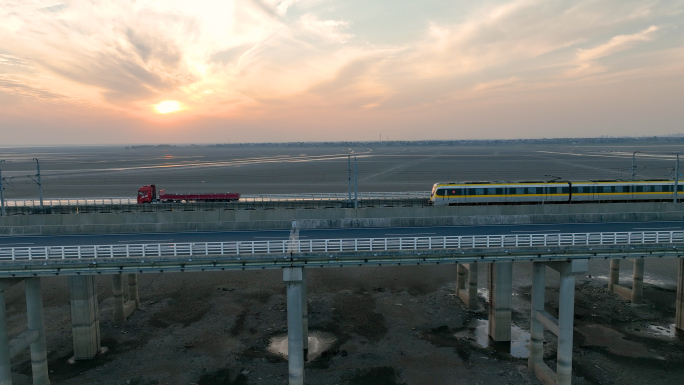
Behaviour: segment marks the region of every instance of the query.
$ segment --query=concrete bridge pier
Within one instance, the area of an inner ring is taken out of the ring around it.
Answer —
[[[137,282],[137,276],[134,274],[128,274],[129,296],[129,300],[125,302],[123,288],[123,274],[116,274],[112,276],[112,288],[114,300],[113,308],[114,312],[114,322],[121,324],[123,324],[128,316],[136,309],[140,307],[140,303],[138,295]]]
[[[303,348],[303,356],[305,361],[308,361],[308,352],[309,348],[308,339],[308,311],[307,288],[307,284],[306,269],[302,268],[302,290],[301,288],[302,296],[302,312],[303,332],[302,336]]]
[[[528,361],[528,367],[545,385],[570,385],[572,377],[572,363],[575,275],[588,271],[588,260],[573,260],[569,262],[533,262],[533,277],[532,294],[530,355]],[[554,317],[545,310],[545,275],[547,265],[560,273],[559,303],[558,318]],[[556,371],[554,372],[543,360],[543,341],[545,327],[554,333],[558,338]]]
[[[641,303],[643,300],[643,282],[644,266],[645,262],[643,258],[635,258],[633,261],[632,289],[619,285],[619,281],[620,259],[611,259],[610,264],[610,274],[608,287],[609,291],[613,292],[625,298],[630,300],[634,303]]]
[[[30,350],[33,381],[33,385],[50,385],[49,375],[48,377],[47,351],[45,335],[41,281],[39,277],[25,279],[25,285],[27,308],[28,328],[28,332],[37,331],[37,334],[30,344]]]
[[[0,279],[0,385],[12,385],[11,366],[11,359],[26,348],[30,349],[33,383],[35,385],[50,385],[47,362],[47,350],[45,336],[42,295],[40,278],[32,278],[18,279],[13,278],[9,279]],[[4,292],[11,287],[24,279],[27,310],[27,329],[9,342],[6,326],[6,312]]]
[[[479,308],[477,297],[478,263],[470,263],[468,264],[458,264],[456,288],[456,293],[461,300],[466,304],[469,309],[474,310]]]
[[[495,341],[499,342],[511,340],[511,317],[512,311],[511,307],[512,297],[512,272],[513,262],[496,262],[489,265],[489,295],[488,328],[489,336]]]
[[[304,274],[304,269],[301,267],[287,267],[283,269],[283,279],[287,286],[287,311],[288,333],[288,356],[289,378],[289,385],[304,385],[304,337],[308,340],[308,336],[304,331],[304,309],[307,302],[305,297],[303,288],[305,283]]]
[[[16,278],[12,278],[8,279],[0,279],[0,385],[12,385],[11,366],[11,359],[16,353],[16,339],[11,341],[12,347],[8,338],[6,315],[5,291],[16,284],[22,281],[22,279]],[[26,348],[26,344],[22,344],[24,349]]]
[[[684,331],[684,258],[679,258],[678,275],[677,295],[676,304],[676,312],[675,327],[679,330]]]
[[[70,302],[71,306],[72,326],[73,343],[74,347],[74,360],[80,360],[93,359],[101,350],[100,340],[99,315],[99,310],[94,276],[87,275],[78,275],[76,276],[69,276]]]

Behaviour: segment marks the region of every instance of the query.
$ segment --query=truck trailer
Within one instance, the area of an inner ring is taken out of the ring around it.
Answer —
[[[240,193],[206,193],[184,194],[167,194],[164,189],[159,190],[158,193],[155,185],[146,185],[139,188],[137,198],[138,204],[148,203],[163,202],[169,203],[174,202],[237,202],[240,198]]]

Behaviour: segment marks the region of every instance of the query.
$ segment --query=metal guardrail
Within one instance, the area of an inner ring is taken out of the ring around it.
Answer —
[[[302,193],[300,194],[246,194],[241,196],[239,202],[278,202],[301,201],[349,201],[348,193]],[[136,198],[59,198],[55,199],[43,199],[43,206],[86,206],[109,205],[130,205],[137,204]],[[430,191],[415,191],[411,192],[366,192],[358,194],[358,200],[381,199],[385,200],[396,199],[429,199],[430,195]],[[36,200],[5,200],[6,207],[40,207],[40,201]]]
[[[215,255],[222,255],[239,259],[252,257],[256,258],[275,254],[304,253],[382,252],[389,251],[431,250],[435,251],[451,249],[473,248],[486,249],[542,247],[557,246],[561,247],[602,245],[606,246],[662,244],[684,243],[684,231],[650,231],[646,232],[575,233],[553,234],[530,234],[463,236],[330,239],[253,241],[146,244],[61,246],[0,248],[0,261],[33,261],[40,260],[57,263],[66,260],[126,258],[188,258]]]

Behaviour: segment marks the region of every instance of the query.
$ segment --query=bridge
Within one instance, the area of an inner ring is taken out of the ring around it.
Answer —
[[[637,302],[641,300],[644,261],[650,258],[681,258],[684,236],[683,231],[609,231],[548,234],[488,234],[457,236],[401,237],[373,237],[298,239],[300,228],[315,228],[344,218],[322,218],[328,215],[339,215],[336,208],[327,213],[316,210],[317,220],[309,213],[273,211],[262,217],[262,226],[283,226],[285,215],[295,218],[288,240],[125,244],[55,244],[30,247],[0,247],[0,293],[23,279],[26,289],[28,324],[27,331],[8,342],[5,317],[4,294],[0,294],[0,383],[11,383],[10,358],[25,348],[31,347],[34,384],[49,384],[40,281],[45,276],[68,276],[70,284],[75,359],[91,359],[99,352],[99,321],[93,277],[97,275],[112,275],[115,318],[120,323],[139,305],[137,290],[137,274],[182,272],[263,269],[281,269],[287,289],[289,384],[304,384],[304,361],[307,349],[306,270],[314,268],[401,265],[458,264],[457,295],[469,306],[476,305],[477,271],[481,265],[490,269],[489,335],[496,341],[510,341],[512,280],[512,263],[520,261],[533,262],[530,355],[528,366],[545,384],[571,384],[575,275],[586,271],[589,259],[611,260],[610,289]],[[594,205],[588,208],[554,205],[511,208],[410,208],[414,223],[455,221],[467,224],[481,222],[506,223],[543,221],[561,223],[593,218],[595,222],[625,217],[642,220],[682,219],[679,208],[670,204],[647,204],[627,210],[619,205]],[[24,226],[15,218],[3,218],[6,233],[54,232],[58,234],[70,231],[48,223],[55,218],[67,223],[80,213],[64,216],[53,214],[38,215],[42,224]],[[557,318],[544,310],[545,267],[555,269],[560,275],[560,302]],[[552,370],[543,362],[543,335],[545,328],[558,336],[556,369]],[[619,261],[628,258],[634,260],[634,281],[631,291],[619,285],[617,272]],[[676,327],[684,329],[683,303],[684,267],[680,259]],[[354,210],[357,216],[349,218],[347,209],[342,209],[350,224],[389,223],[385,220]],[[410,223],[403,208],[384,208],[382,214],[393,210],[398,221]],[[185,228],[188,213],[170,212],[179,220],[169,225]],[[107,224],[108,229],[129,229],[132,223]],[[128,277],[129,300],[124,302],[123,275]],[[97,214],[78,221],[98,220]],[[502,216],[500,212],[509,210],[516,215]],[[221,222],[220,215],[210,212],[217,221]],[[421,216],[416,210],[426,210]],[[233,223],[241,221],[239,214]],[[82,223],[78,226],[97,225]]]

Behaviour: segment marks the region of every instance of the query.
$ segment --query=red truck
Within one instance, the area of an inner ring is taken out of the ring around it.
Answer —
[[[139,188],[137,198],[138,204],[157,202],[230,202],[237,202],[240,198],[240,193],[210,193],[188,194],[167,194],[164,189],[160,189],[157,196],[157,190],[155,185],[146,185]]]

